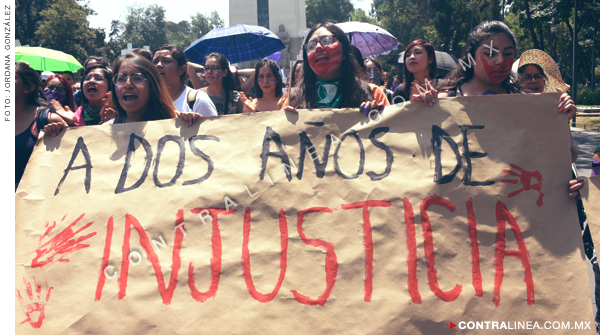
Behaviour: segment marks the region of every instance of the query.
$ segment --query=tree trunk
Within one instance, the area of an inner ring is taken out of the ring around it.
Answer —
[[[23,41],[26,42],[22,44],[28,44],[32,46],[36,46],[37,45],[33,45],[33,39],[35,35],[35,30],[36,24],[32,22],[31,11],[31,5],[30,1],[26,1],[26,7],[27,27],[27,41]]]
[[[580,61],[583,59],[588,59],[588,57],[585,53],[581,47],[577,42],[576,46],[577,50],[577,54],[578,56],[576,62],[577,68],[579,69],[578,74],[578,78],[580,79],[579,83],[584,78],[588,77],[591,70],[590,69],[590,65],[585,61]],[[573,28],[568,20],[566,21],[565,21],[573,40]]]
[[[533,19],[531,17],[529,2],[528,0],[524,0],[526,14],[528,27],[530,31],[534,45],[535,50],[536,49],[540,49],[540,48],[535,31],[533,23]]]
[[[543,26],[543,22],[540,22],[538,28],[540,35],[540,50],[541,50],[545,51],[544,42]]]

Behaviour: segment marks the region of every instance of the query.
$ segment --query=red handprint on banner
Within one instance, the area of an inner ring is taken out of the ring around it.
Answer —
[[[539,208],[543,205],[543,197],[544,195],[541,191],[543,177],[539,171],[532,171],[534,172],[527,171],[517,165],[510,163],[511,168],[517,170],[518,172],[511,170],[503,170],[503,172],[512,176],[518,177],[520,179],[502,179],[501,182],[506,183],[516,184],[520,182],[524,186],[519,189],[508,194],[508,198],[513,197],[522,192],[527,191],[532,189],[538,191],[539,195],[536,203]],[[534,178],[538,181],[536,183],[532,184],[532,178]]]
[[[30,283],[24,278],[23,279],[26,288],[26,292],[30,302],[26,305],[21,294],[17,288],[16,293],[18,299],[20,303],[23,308],[27,318],[20,323],[23,324],[29,322],[33,328],[40,328],[44,319],[45,315],[45,305],[42,300],[42,289],[41,284],[37,283],[34,276],[33,278],[37,297],[37,301],[34,301],[34,296],[32,287]],[[45,302],[49,300],[51,292],[54,287],[49,287],[47,282],[45,282],[46,287]],[[32,320],[32,314],[38,312],[37,320]]]
[[[39,243],[41,244],[35,251],[37,255],[32,261],[31,266],[34,268],[43,266],[55,262],[69,262],[69,260],[64,257],[73,252],[90,246],[87,244],[82,244],[80,243],[97,234],[94,232],[83,236],[77,237],[78,234],[94,223],[95,222],[90,222],[85,225],[74,232],[73,231],[72,227],[84,217],[85,213],[80,216],[68,226],[48,241],[42,244],[42,241],[56,226],[56,220],[51,224],[47,222],[45,231],[40,237]],[[62,219],[61,222],[66,218],[66,214]],[[54,258],[58,256],[56,260]]]

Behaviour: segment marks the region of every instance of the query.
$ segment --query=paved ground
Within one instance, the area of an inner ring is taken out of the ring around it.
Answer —
[[[591,164],[594,151],[598,145],[600,145],[600,131],[587,131],[581,130],[577,128],[571,128],[574,142],[578,151],[578,158],[575,164],[579,175],[589,177],[591,174]]]

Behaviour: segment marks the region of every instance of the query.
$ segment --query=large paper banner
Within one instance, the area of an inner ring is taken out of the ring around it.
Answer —
[[[580,192],[586,213],[587,221],[590,227],[590,230],[594,244],[600,246],[600,176],[595,176],[590,178],[586,178],[584,186],[580,191]]]
[[[391,106],[367,117],[354,110],[312,110],[294,114],[281,111],[200,119],[189,129],[176,120],[71,129],[54,138],[44,137],[37,145],[16,195],[16,325],[18,334],[442,334],[475,329],[540,329],[546,333],[565,333],[565,329],[588,328],[581,333],[591,333],[594,327],[587,271],[574,201],[568,197],[567,184],[570,177],[569,133],[566,117],[557,113],[557,94],[443,98],[433,109],[420,103]]]

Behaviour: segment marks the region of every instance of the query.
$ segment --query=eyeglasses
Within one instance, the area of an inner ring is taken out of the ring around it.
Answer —
[[[530,79],[540,80],[544,78],[541,74],[533,74],[535,75],[526,74],[521,76],[523,80],[528,81],[532,80]]]
[[[204,66],[204,71],[209,72],[216,72],[221,70],[223,69],[215,65],[212,66]]]
[[[144,75],[140,73],[136,73],[129,76],[120,73],[113,77],[113,81],[116,86],[124,86],[127,82],[128,79],[131,79],[131,83],[136,86],[140,86],[144,84],[147,80],[147,79]]]
[[[307,42],[304,46],[306,52],[309,53],[313,52],[316,48],[317,44],[321,44],[321,46],[325,47],[325,46],[333,44],[336,40],[336,38],[332,35],[324,35],[315,40]]]
[[[105,79],[103,76],[99,75],[91,75],[89,74],[85,76],[83,81],[84,83],[84,84],[91,81],[94,81],[98,83],[103,81]]]
[[[48,90],[55,90],[62,93],[66,93],[66,89],[63,87],[61,87],[49,84],[49,85],[46,86],[47,91]]]

